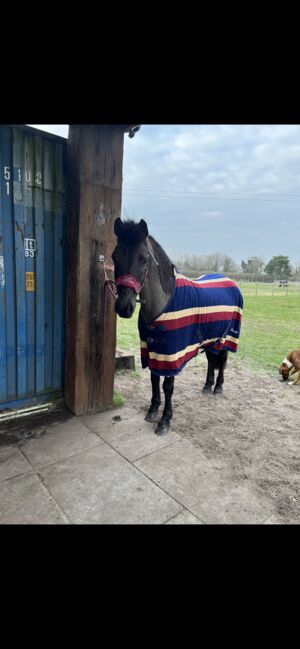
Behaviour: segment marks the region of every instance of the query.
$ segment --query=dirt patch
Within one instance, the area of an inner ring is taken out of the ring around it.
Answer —
[[[201,391],[205,381],[207,363],[202,356],[189,363],[175,381],[173,408],[172,430],[201,449],[215,468],[221,470],[229,487],[245,482],[250,489],[270,499],[270,515],[274,514],[284,523],[300,523],[300,386],[291,386],[280,381],[276,372],[271,376],[246,367],[243,360],[229,357],[225,377],[223,396],[203,395]],[[115,388],[119,390],[128,404],[136,404],[136,419],[143,417],[150,403],[151,395],[150,370],[139,370],[137,377],[124,372],[116,374]],[[138,369],[140,365],[138,358],[136,364]]]

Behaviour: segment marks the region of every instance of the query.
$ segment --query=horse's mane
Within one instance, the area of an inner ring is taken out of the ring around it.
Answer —
[[[154,246],[154,250],[159,259],[159,266],[158,268],[162,287],[165,293],[168,293],[172,291],[173,287],[174,270],[176,270],[175,266],[159,243],[150,235],[151,242]]]

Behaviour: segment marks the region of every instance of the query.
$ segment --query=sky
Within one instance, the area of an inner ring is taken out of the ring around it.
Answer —
[[[150,232],[174,261],[186,254],[201,255],[219,252],[231,256],[238,264],[252,256],[260,256],[266,263],[275,255],[287,255],[293,264],[300,266],[300,125],[143,125],[132,140],[125,133],[124,144],[122,218],[145,219]],[[68,136],[68,125],[31,125],[64,137]]]

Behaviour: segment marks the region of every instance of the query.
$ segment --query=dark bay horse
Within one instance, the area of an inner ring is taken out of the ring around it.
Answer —
[[[235,282],[219,274],[206,275],[196,280],[190,280],[179,274],[163,249],[148,232],[147,224],[143,219],[138,223],[131,221],[122,222],[118,217],[114,227],[118,242],[112,254],[115,268],[115,282],[117,290],[117,296],[115,308],[118,315],[123,318],[132,317],[139,294],[141,305],[138,324],[140,337],[142,366],[151,370],[152,400],[145,419],[151,422],[156,422],[161,401],[160,392],[160,376],[164,377],[163,386],[165,405],[162,415],[158,422],[155,432],[160,435],[168,432],[172,415],[172,398],[175,377],[183,368],[189,360],[197,355],[200,350],[205,351],[208,363],[207,375],[203,393],[210,393],[215,382],[214,375],[218,371],[214,394],[221,394],[228,351],[237,352],[243,305],[243,299],[239,289]]]

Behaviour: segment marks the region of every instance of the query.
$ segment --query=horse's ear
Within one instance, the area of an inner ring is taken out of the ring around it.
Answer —
[[[120,218],[118,217],[115,222],[114,225],[114,231],[117,237],[120,237],[123,229],[123,224]]]
[[[141,231],[145,236],[146,238],[148,235],[148,228],[146,223],[142,218],[139,223],[139,227]]]

